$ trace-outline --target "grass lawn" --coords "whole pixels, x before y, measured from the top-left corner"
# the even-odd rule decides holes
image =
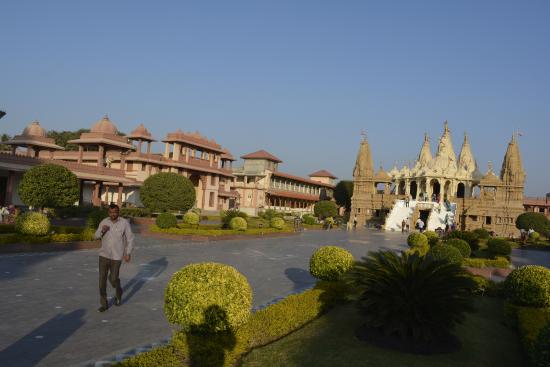
[[[323,366],[416,367],[479,367],[483,366],[508,367],[517,367],[526,366],[518,337],[515,331],[503,325],[503,302],[498,299],[483,297],[476,301],[477,313],[467,314],[467,320],[457,328],[457,334],[464,345],[460,351],[451,354],[432,356],[420,356],[405,354],[372,346],[358,341],[354,335],[355,329],[362,324],[361,317],[352,304],[334,310],[300,330],[268,346],[254,350],[242,360],[242,367],[271,366]]]

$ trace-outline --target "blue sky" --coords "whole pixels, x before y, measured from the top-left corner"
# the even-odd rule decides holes
[[[550,171],[548,161],[550,122],[550,2],[546,1],[288,1],[90,1],[6,1],[2,1],[0,29],[0,107],[9,113],[0,122],[0,132],[19,133],[25,125],[37,118],[48,129],[72,129],[87,127],[107,113],[124,133],[143,122],[158,139],[178,128],[200,132],[215,139],[238,156],[259,149],[267,149],[285,162],[280,169],[302,175],[325,167],[341,178],[350,178],[362,130],[367,132],[376,162],[390,169],[393,163],[416,159],[425,131],[431,135],[433,149],[447,119],[454,134],[455,150],[459,150],[463,132],[469,132],[476,159],[484,172],[490,160],[499,168],[512,132],[522,130],[521,148],[528,175],[526,194],[542,195],[550,191]]]

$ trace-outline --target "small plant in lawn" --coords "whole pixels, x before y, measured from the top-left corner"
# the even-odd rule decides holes
[[[310,274],[320,280],[331,281],[337,281],[354,266],[354,258],[352,254],[346,250],[342,248],[334,246],[325,246],[316,250],[310,258]]]
[[[232,230],[245,231],[247,230],[247,221],[243,218],[239,217],[235,217],[231,219],[230,223],[230,227]]]
[[[164,229],[173,228],[177,226],[177,219],[175,215],[170,213],[162,213],[157,216],[156,221],[156,225],[160,228]]]
[[[47,216],[41,213],[31,211],[18,216],[15,223],[15,231],[20,234],[26,235],[39,236],[43,236],[48,234],[51,226],[50,222]]]
[[[200,215],[194,212],[190,211],[190,212],[185,213],[183,217],[183,223],[190,224],[188,225],[198,226],[200,221]]]
[[[270,227],[276,229],[280,230],[284,229],[285,225],[285,221],[281,218],[277,217],[275,217],[271,219],[270,223]]]

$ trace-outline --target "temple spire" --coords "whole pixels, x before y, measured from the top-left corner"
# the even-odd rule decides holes
[[[516,132],[514,133],[510,142],[507,149],[504,159],[501,172],[501,178],[506,184],[510,184],[522,186],[524,185],[525,177],[525,173],[522,161]]]
[[[427,133],[425,133],[424,140],[421,150],[419,154],[417,162],[420,167],[425,167],[429,165],[433,158],[431,150],[430,141],[430,139]]]
[[[364,132],[362,132],[362,139],[359,151],[357,157],[353,175],[356,178],[368,178],[374,176],[374,167],[373,160],[369,143]]]
[[[472,173],[476,171],[477,167],[477,163],[472,152],[470,143],[469,142],[468,136],[465,132],[464,136],[464,140],[459,157],[459,169],[460,169],[468,173]]]
[[[442,136],[440,139],[436,156],[434,162],[434,167],[445,171],[450,169],[452,170],[456,170],[457,166],[456,167],[457,161],[456,156],[453,145],[451,136],[451,132],[448,126],[448,122],[445,120],[444,127],[444,131]]]

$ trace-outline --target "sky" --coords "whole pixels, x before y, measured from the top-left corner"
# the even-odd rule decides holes
[[[0,108],[8,113],[0,122],[0,133],[19,134],[26,125],[37,118],[46,129],[67,130],[89,127],[107,113],[120,130],[127,133],[142,122],[158,140],[180,127],[184,131],[198,131],[226,147],[237,157],[264,148],[284,161],[279,170],[302,175],[326,168],[341,179],[351,179],[362,131],[367,133],[376,165],[387,168],[417,159],[425,131],[431,136],[433,151],[443,130],[443,122],[448,119],[457,155],[465,132],[469,134],[475,158],[484,173],[490,160],[499,170],[512,133],[521,130],[520,146],[527,174],[526,195],[543,196],[550,191],[549,137],[550,127],[550,2],[545,0],[378,1],[264,0],[242,1],[47,1],[3,0],[0,9]]]

